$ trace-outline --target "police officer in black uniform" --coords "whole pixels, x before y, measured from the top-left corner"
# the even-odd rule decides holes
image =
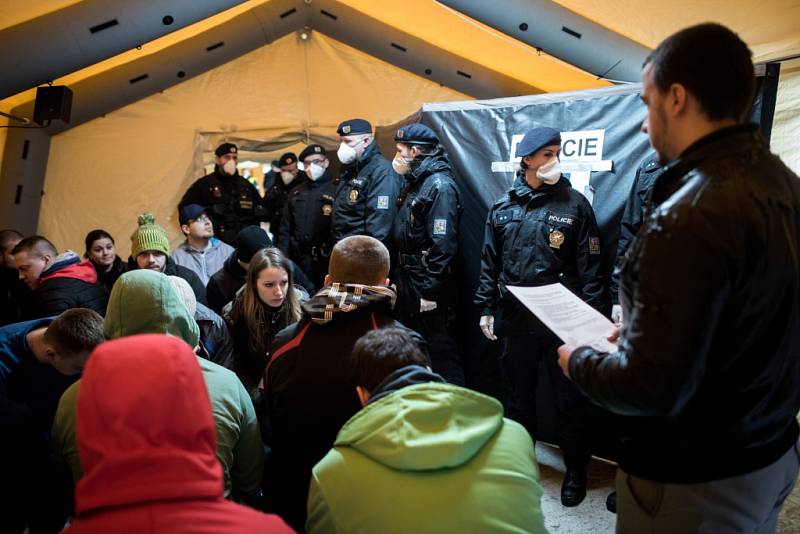
[[[423,335],[427,341],[433,369],[451,383],[464,386],[464,371],[453,336],[455,292],[453,271],[458,245],[457,235],[460,211],[459,193],[452,175],[451,166],[435,133],[425,125],[415,123],[400,128],[395,135],[397,153],[392,163],[393,169],[405,179],[405,185],[398,200],[399,211],[393,228],[393,241],[397,259],[395,276],[398,292],[396,311],[400,321]]]
[[[393,223],[397,213],[397,199],[403,184],[401,177],[396,174],[390,162],[382,156],[378,145],[373,136],[371,123],[362,119],[352,119],[341,123],[337,129],[341,142],[337,155],[342,165],[340,176],[336,190],[332,218],[334,243],[346,237],[354,235],[368,235],[381,241],[391,250],[391,232]]]
[[[265,203],[267,214],[267,219],[270,224],[270,231],[274,241],[277,241],[280,235],[280,228],[285,204],[290,192],[304,183],[304,176],[299,173],[297,156],[291,152],[282,154],[278,161],[279,172],[270,188],[266,190],[265,197]]]
[[[196,204],[208,207],[207,214],[212,220],[215,231],[215,236],[229,244],[233,244],[240,229],[250,225],[258,225],[267,215],[257,188],[238,173],[236,166],[238,161],[238,147],[231,143],[224,143],[215,150],[216,160],[214,172],[199,179],[186,191],[178,206],[179,213],[185,205]]]
[[[559,438],[567,469],[561,492],[562,505],[573,506],[580,504],[586,494],[586,467],[589,457],[586,429],[586,402],[572,383],[564,377],[557,365],[557,348],[562,342],[507,290],[507,286],[537,286],[560,282],[598,310],[604,310],[600,239],[592,207],[583,195],[571,187],[569,181],[561,175],[559,160],[561,138],[559,131],[551,128],[537,128],[526,133],[516,150],[516,156],[522,158],[521,167],[510,190],[491,207],[487,218],[480,276],[475,302],[481,312],[480,326],[487,339],[496,340],[494,321],[498,311],[497,333],[504,337],[504,362],[511,387],[511,399],[507,415],[523,424],[535,440],[536,434],[536,391],[539,363],[543,358],[556,397],[555,403],[559,418]]]
[[[316,144],[311,144],[300,153],[300,159],[304,165],[303,184],[291,191],[286,201],[277,246],[304,271],[316,287],[322,287],[324,278],[328,270],[328,262],[332,246],[331,235],[331,217],[334,199],[334,186],[328,168],[330,163],[323,146]]]
[[[659,164],[655,155],[643,160],[637,169],[634,181],[624,209],[620,229],[615,266],[611,278],[611,285],[609,289],[612,303],[612,321],[618,324],[622,323],[622,314],[619,302],[619,282],[620,274],[619,267],[626,252],[636,236],[643,223],[646,211],[650,208],[651,194],[656,180],[663,172],[663,167]]]

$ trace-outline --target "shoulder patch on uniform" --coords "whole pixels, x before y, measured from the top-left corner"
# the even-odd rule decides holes
[[[446,235],[447,225],[447,219],[434,219],[433,230],[433,235]]]
[[[600,241],[599,237],[589,237],[589,254],[596,255],[600,254]]]
[[[389,208],[389,196],[378,196],[377,203],[377,209],[380,209],[385,210]]]

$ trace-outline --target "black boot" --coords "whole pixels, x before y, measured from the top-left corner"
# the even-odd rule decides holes
[[[573,507],[579,505],[584,499],[586,495],[586,488],[587,478],[585,468],[580,470],[576,469],[568,468],[561,488],[561,501],[563,506],[568,507]]]
[[[615,491],[608,495],[606,502],[606,506],[607,510],[613,513],[616,513],[617,497],[617,492]]]

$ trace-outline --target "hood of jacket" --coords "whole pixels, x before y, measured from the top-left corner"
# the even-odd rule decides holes
[[[469,389],[435,381],[439,377],[429,372],[427,381],[423,375],[424,369],[413,365],[394,372],[378,389],[377,398],[355,415],[342,427],[335,441],[335,447],[349,447],[390,468],[405,471],[422,471],[458,467],[471,460],[500,429],[503,423],[503,407],[497,400]],[[397,387],[405,381],[410,384],[395,390],[384,396],[380,395],[381,388],[385,389],[393,382]]]
[[[94,351],[83,374],[77,404],[77,440],[85,474],[76,488],[76,510],[79,516],[99,509],[180,499],[205,498],[223,498],[222,469],[216,457],[215,429],[204,379],[192,348],[179,339],[162,335],[139,335],[104,343]]]
[[[193,347],[198,345],[200,333],[198,325],[174,289],[167,275],[147,269],[139,269],[123,274],[114,285],[110,295],[104,323],[104,334],[107,339],[114,339],[139,334],[152,333],[169,334],[180,338]]]
[[[56,257],[51,265],[40,275],[39,282],[40,284],[46,280],[56,278],[71,278],[80,280],[90,284],[97,283],[97,272],[89,260],[80,262],[80,258],[74,251],[66,251]]]
[[[446,172],[450,175],[451,169],[449,161],[442,146],[440,144],[433,152],[422,159],[418,167],[414,168],[403,177],[410,183],[415,183],[437,173]]]
[[[333,283],[318,292],[301,306],[305,314],[315,323],[324,324],[344,315],[364,308],[368,306],[383,305],[393,308],[396,300],[396,291],[390,287],[353,284],[347,284]]]

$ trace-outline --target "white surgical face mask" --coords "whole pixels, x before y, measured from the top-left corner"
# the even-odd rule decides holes
[[[392,166],[395,171],[401,176],[407,174],[411,171],[411,163],[412,159],[403,157],[398,153],[395,157],[392,162]]]
[[[236,172],[236,166],[237,162],[234,160],[228,160],[223,166],[223,170],[226,174],[230,175],[234,175]]]
[[[317,180],[325,173],[325,168],[321,166],[316,163],[311,163],[306,170],[307,176],[313,181]]]
[[[281,178],[284,184],[285,185],[287,185],[294,180],[294,176],[291,172],[287,171],[284,171],[280,173]]]
[[[561,175],[561,170],[560,163],[557,157],[553,157],[551,160],[537,169],[536,176],[546,184],[550,184],[551,185],[557,183]]]
[[[354,162],[357,158],[357,152],[355,149],[344,142],[341,142],[340,146],[337,152],[337,156],[341,163],[346,165]]]

